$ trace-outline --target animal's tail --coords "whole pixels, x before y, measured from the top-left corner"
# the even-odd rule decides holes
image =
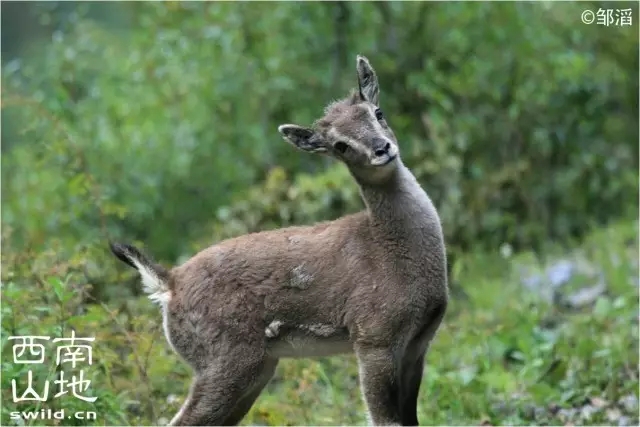
[[[137,270],[141,276],[143,285],[144,292],[148,293],[151,300],[155,302],[162,302],[169,296],[169,271],[163,267],[155,263],[153,260],[131,245],[111,242],[109,242],[110,248],[114,255],[123,262]]]

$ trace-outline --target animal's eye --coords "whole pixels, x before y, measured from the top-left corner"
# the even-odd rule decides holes
[[[339,141],[335,143],[334,148],[339,152],[343,154],[347,151],[348,147],[348,146],[345,142]]]
[[[384,115],[381,109],[379,109],[379,108],[375,110],[375,115],[377,120],[383,120],[384,116]]]

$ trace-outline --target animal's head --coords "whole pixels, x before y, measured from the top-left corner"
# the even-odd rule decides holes
[[[384,114],[379,106],[379,85],[376,73],[364,56],[357,56],[357,72],[358,90],[353,92],[346,98],[331,104],[325,109],[325,115],[316,121],[312,127],[306,127],[290,124],[281,125],[278,129],[284,139],[301,150],[330,155],[342,161],[356,174],[363,179],[378,180],[385,177],[396,167],[399,154],[398,144],[392,131],[386,122]]]

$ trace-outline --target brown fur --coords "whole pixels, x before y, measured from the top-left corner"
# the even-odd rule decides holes
[[[189,397],[170,425],[209,425],[238,424],[269,380],[280,357],[310,357],[355,351],[359,362],[361,386],[371,423],[417,425],[416,407],[426,351],[445,314],[448,298],[445,251],[439,217],[430,200],[400,159],[395,136],[377,110],[379,91],[377,77],[365,57],[357,57],[358,90],[345,99],[330,105],[311,129],[289,124],[278,128],[286,140],[302,150],[330,155],[344,162],[359,185],[368,210],[333,221],[251,234],[220,242],[168,272],[128,245],[111,245],[117,256],[140,271],[147,289],[164,307],[165,334],[175,350],[194,370],[195,376]]]

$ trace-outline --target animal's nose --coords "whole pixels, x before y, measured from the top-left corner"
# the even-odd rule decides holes
[[[388,153],[390,148],[390,144],[388,141],[384,146],[383,148],[380,148],[374,151],[374,153],[377,157],[381,157]]]

